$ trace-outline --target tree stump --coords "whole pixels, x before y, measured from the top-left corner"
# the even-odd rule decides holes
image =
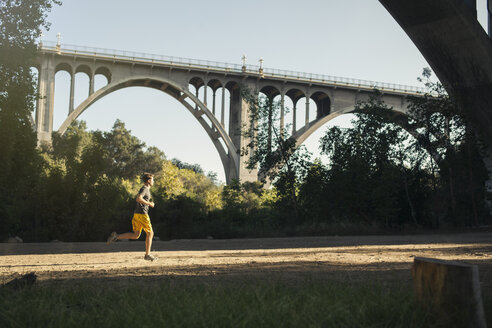
[[[478,270],[478,266],[451,261],[415,257],[412,270],[416,300],[424,307],[428,308],[438,314],[443,323],[449,324],[454,327],[468,327],[487,328],[486,324],[481,295]]]

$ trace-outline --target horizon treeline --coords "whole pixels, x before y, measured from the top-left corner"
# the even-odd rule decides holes
[[[484,203],[486,197],[484,183],[487,177],[480,151],[480,144],[465,122],[454,110],[442,111],[444,101],[448,102],[446,106],[456,106],[446,95],[441,100],[435,94],[413,99],[408,116],[396,116],[377,94],[357,106],[351,128],[328,128],[320,141],[321,153],[327,155],[329,164],[324,164],[318,159],[312,160],[303,147],[293,147],[289,136],[275,133],[275,127],[270,127],[271,136],[262,124],[256,124],[266,134],[255,132],[258,138],[270,138],[269,142],[251,140],[258,150],[256,159],[250,156],[250,166],[257,166],[265,181],[249,182],[232,181],[229,185],[218,184],[213,173],[205,174],[199,165],[185,163],[177,159],[168,160],[162,151],[154,147],[148,147],[128,130],[123,122],[116,120],[110,132],[88,131],[85,122],[76,120],[62,137],[54,132],[52,144],[36,148],[34,132],[26,151],[17,150],[25,159],[15,167],[13,179],[5,179],[4,188],[15,192],[15,197],[2,199],[2,239],[16,235],[27,241],[104,241],[110,231],[127,231],[131,229],[131,217],[135,204],[135,196],[142,183],[139,178],[143,172],[150,172],[156,175],[152,195],[157,206],[149,212],[156,235],[162,240],[181,238],[227,238],[401,232],[423,229],[458,228],[479,226],[490,222]],[[279,104],[265,102],[257,105],[273,116]],[[262,114],[258,113],[251,118],[259,123]],[[434,106],[439,106],[441,112],[433,111]]]
[[[356,117],[350,129],[330,128],[320,140],[321,153],[328,157],[328,165],[314,158],[288,134],[289,128],[278,125],[280,104],[242,89],[241,94],[250,104],[250,127],[241,132],[251,141],[242,151],[250,169],[258,169],[261,182],[232,181],[227,185],[217,185],[214,173],[206,175],[198,165],[185,163],[178,159],[168,160],[161,150],[147,146],[127,130],[123,122],[117,120],[110,132],[88,131],[84,122],[75,121],[63,136],[54,133],[51,144],[38,147],[36,133],[32,126],[32,113],[39,97],[31,68],[36,66],[36,40],[43,28],[48,29],[47,14],[53,6],[62,4],[58,0],[16,1],[0,1],[0,140],[0,241],[17,235],[26,241],[103,241],[111,231],[128,231],[131,227],[131,215],[135,205],[135,195],[141,184],[138,177],[146,171],[157,175],[152,192],[156,206],[150,214],[157,237],[164,239],[187,238],[224,238],[363,233],[405,232],[426,229],[477,227],[492,222],[486,204],[492,197],[484,188],[488,176],[483,160],[485,148],[458,101],[446,93],[441,84],[431,82],[431,71],[426,69],[421,79],[430,92],[418,97],[409,97],[408,113],[404,115],[387,106],[376,89],[371,98],[357,104],[354,111]]]

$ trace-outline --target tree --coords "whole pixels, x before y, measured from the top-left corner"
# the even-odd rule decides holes
[[[154,172],[154,173],[158,172],[161,168],[163,163],[166,159],[166,157],[165,153],[156,147],[155,146],[151,146],[146,149],[143,156],[143,160],[144,164],[141,170],[145,172]]]
[[[57,133],[53,133],[52,145],[51,149],[45,149],[46,152],[51,152],[55,160],[63,160],[69,162],[68,166],[72,166],[74,162],[80,162],[83,150],[92,142],[92,133],[87,130],[87,125],[85,121],[74,121],[68,128],[64,135],[62,136]],[[47,145],[41,145],[45,147]]]
[[[322,152],[330,158],[326,195],[331,202],[330,211],[332,216],[344,219],[361,218],[367,223],[378,221],[387,227],[409,223],[419,226],[439,227],[444,219],[455,226],[478,225],[483,212],[485,170],[479,154],[479,143],[472,127],[461,113],[456,101],[447,95],[440,84],[430,81],[430,71],[424,70],[423,79],[429,91],[422,97],[411,97],[408,115],[398,115],[384,103],[377,93],[367,101],[358,104],[355,109],[357,118],[350,129],[331,128],[321,140]]]
[[[247,169],[253,169],[259,167],[260,178],[264,181],[268,178],[273,182],[277,189],[278,200],[286,205],[281,207],[285,209],[293,209],[295,222],[299,220],[298,196],[298,186],[309,164],[310,155],[304,146],[297,146],[296,140],[289,135],[289,124],[282,128],[278,123],[281,104],[265,97],[258,97],[253,95],[250,90],[243,88],[242,97],[248,102],[250,111],[249,124],[241,131],[250,141],[246,147],[242,149],[242,155],[249,155],[247,162]]]
[[[327,196],[328,172],[327,168],[323,165],[319,159],[316,159],[309,167],[305,176],[300,185],[299,194],[300,205],[303,210],[304,221],[316,224],[323,222],[330,221],[331,217],[330,208],[331,201]]]
[[[379,221],[384,227],[390,227],[396,223],[401,224],[401,217],[414,223],[418,224],[410,182],[409,173],[422,170],[426,153],[417,150],[413,147],[415,140],[399,126],[388,121],[394,116],[392,109],[383,103],[380,93],[375,93],[368,101],[357,104],[355,111],[357,119],[352,122],[353,127],[348,129],[331,128],[320,141],[322,153],[326,154],[330,159],[329,181],[328,185],[333,193],[332,202],[333,215],[340,218],[361,218],[366,222]],[[410,216],[401,216],[401,211],[404,207],[409,209]]]
[[[0,237],[10,234],[15,234],[24,229],[30,229],[37,224],[33,218],[36,207],[33,203],[38,181],[42,163],[36,147],[36,137],[31,124],[31,114],[37,97],[34,78],[31,69],[35,64],[36,49],[35,38],[39,36],[42,27],[49,29],[49,24],[46,20],[46,13],[56,4],[61,2],[54,0],[14,1],[10,0],[0,0],[0,141],[0,193]]]
[[[126,129],[125,123],[117,119],[114,124],[112,130],[104,133],[104,148],[108,154],[108,158],[111,163],[111,170],[109,173],[112,175],[119,176],[125,178],[131,178],[140,174],[144,168],[144,151],[145,143],[141,142],[138,138],[132,135],[130,130]]]
[[[456,99],[452,96],[447,94],[441,83],[432,80],[432,73],[429,68],[423,70],[422,77],[418,79],[425,85],[428,91],[423,97],[411,97],[410,100],[408,125],[415,130],[419,143],[430,152],[435,160],[439,174],[439,180],[434,180],[434,190],[445,195],[440,195],[441,202],[449,204],[449,209],[444,209],[444,217],[448,216],[455,225],[479,225],[480,217],[484,216],[484,207],[485,192],[484,183],[487,178],[487,174],[482,157],[482,143],[473,126]]]
[[[198,164],[190,164],[186,162],[184,162],[176,158],[172,158],[171,162],[180,169],[188,169],[194,171],[194,172],[199,174],[203,174],[204,172],[200,165]]]

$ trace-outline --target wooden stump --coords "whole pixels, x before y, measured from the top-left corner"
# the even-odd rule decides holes
[[[486,324],[481,295],[478,270],[478,266],[451,261],[417,257],[414,260],[412,271],[416,300],[423,306],[437,312],[444,322],[452,326],[486,328]]]

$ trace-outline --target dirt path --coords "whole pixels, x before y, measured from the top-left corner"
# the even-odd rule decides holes
[[[153,243],[153,252],[159,259],[153,263],[143,260],[144,243],[140,241],[134,242],[116,242],[109,246],[104,243],[74,243],[0,244],[0,283],[4,283],[15,277],[35,271],[40,282],[57,281],[71,279],[94,279],[104,278],[115,279],[140,277],[153,278],[164,276],[197,277],[221,277],[225,279],[239,275],[253,277],[272,274],[294,278],[343,279],[393,281],[411,281],[410,270],[414,257],[426,257],[462,261],[478,265],[483,293],[492,296],[492,233],[467,233],[463,234],[395,236],[358,236],[214,240],[179,240]]]

